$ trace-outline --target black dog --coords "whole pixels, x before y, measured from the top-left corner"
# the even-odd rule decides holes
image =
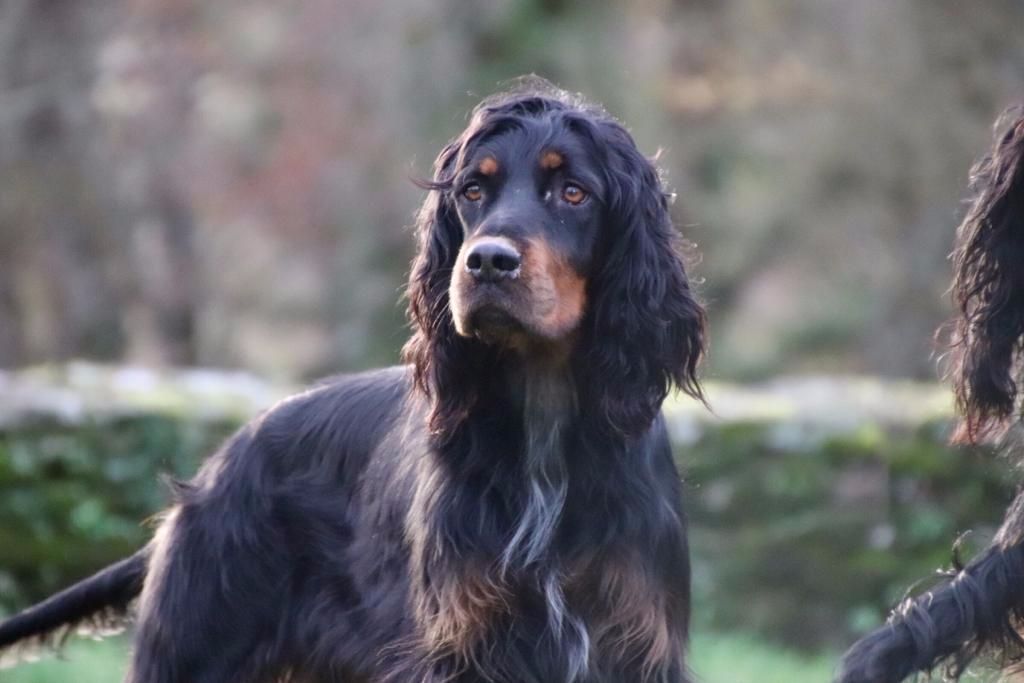
[[[1009,119],[991,151],[972,171],[973,202],[958,231],[953,260],[955,273],[952,291],[957,314],[953,322],[950,375],[963,420],[953,440],[969,443],[1002,439],[1006,446],[1021,452],[1019,386],[1024,379],[1022,351],[1024,347],[1024,118]],[[944,664],[948,674],[958,678],[970,662],[982,652],[992,652],[1005,666],[1021,659],[1024,646],[1019,630],[1024,624],[1024,492],[1012,504],[992,545],[976,559],[950,577],[949,582],[899,607],[886,626],[858,641],[845,656],[837,680],[843,683],[895,683],[917,671],[929,671]]]
[[[419,251],[412,266],[408,295],[413,334],[403,353],[408,365],[335,380],[283,402],[238,432],[189,483],[176,486],[176,502],[146,549],[0,625],[0,647],[60,634],[72,624],[118,618],[139,595],[130,683],[204,683],[424,681],[531,683],[688,682],[684,657],[689,615],[689,570],[681,491],[659,406],[673,385],[700,399],[695,371],[704,347],[704,312],[694,298],[678,252],[659,175],[622,126],[602,110],[536,82],[479,104],[467,129],[441,152],[418,223]]]

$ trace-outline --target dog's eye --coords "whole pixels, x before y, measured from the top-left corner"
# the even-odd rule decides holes
[[[562,199],[570,204],[577,205],[581,204],[587,197],[587,192],[577,185],[569,183],[563,188],[562,195]]]
[[[482,193],[481,186],[477,183],[470,183],[463,188],[461,193],[463,197],[470,201],[476,202],[482,198]]]

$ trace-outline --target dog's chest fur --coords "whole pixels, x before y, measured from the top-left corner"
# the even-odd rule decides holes
[[[576,406],[572,385],[561,375],[529,376],[522,385],[520,429],[507,440],[519,448],[501,449],[501,434],[494,441],[501,464],[492,464],[494,472],[473,475],[474,461],[451,468],[443,453],[432,453],[422,462],[405,527],[412,551],[410,595],[422,649],[433,662],[451,661],[453,670],[469,666],[500,681],[503,669],[514,668],[493,657],[493,641],[527,642],[559,652],[559,680],[580,681],[604,659],[620,657],[644,662],[644,667],[655,668],[669,657],[674,643],[668,601],[644,569],[642,558],[628,543],[613,549],[561,542],[569,505],[575,525],[587,525],[586,500],[570,499],[572,467],[587,459],[571,457],[581,441],[573,434]]]

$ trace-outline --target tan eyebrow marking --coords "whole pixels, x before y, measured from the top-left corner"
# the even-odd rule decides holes
[[[478,169],[481,174],[488,176],[494,175],[498,169],[498,161],[492,157],[488,156],[481,160],[478,166]]]
[[[553,150],[549,150],[544,152],[541,158],[540,163],[541,167],[548,170],[553,170],[558,168],[565,162],[561,154]]]

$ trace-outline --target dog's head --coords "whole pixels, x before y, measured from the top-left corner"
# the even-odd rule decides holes
[[[704,347],[704,312],[694,297],[679,253],[658,171],[638,150],[629,133],[607,113],[564,92],[534,81],[530,86],[488,98],[477,107],[466,130],[441,151],[418,224],[419,252],[412,267],[408,295],[414,334],[406,348],[406,358],[414,365],[419,386],[435,397],[434,428],[441,429],[469,413],[488,361],[497,357],[547,355],[571,359],[579,389],[613,431],[631,435],[647,428],[673,382],[695,397],[701,394],[695,371]]]

